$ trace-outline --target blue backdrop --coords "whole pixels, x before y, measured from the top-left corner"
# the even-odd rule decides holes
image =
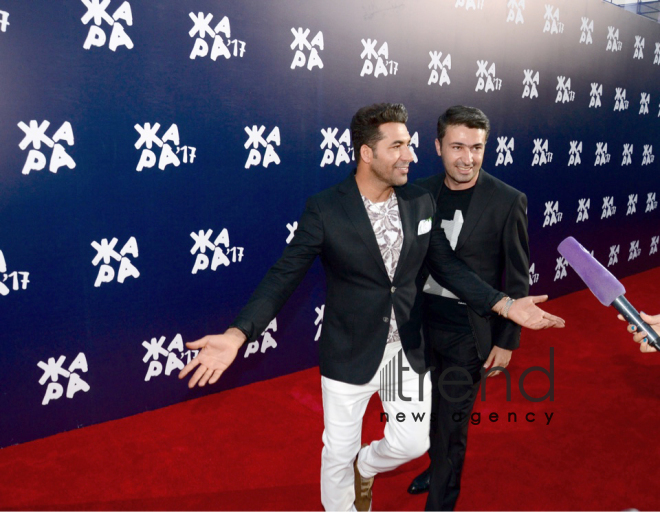
[[[430,175],[441,167],[433,145],[437,115],[457,103],[481,107],[493,124],[484,168],[528,194],[533,291],[555,297],[584,287],[555,250],[567,235],[574,235],[620,278],[658,265],[660,175],[654,153],[660,151],[660,30],[657,24],[596,0],[471,0],[365,1],[253,0],[249,2],[198,0],[149,2],[110,0],[0,1],[0,381],[0,447],[147,410],[316,365],[324,298],[322,271],[317,264],[261,339],[243,348],[235,364],[214,388],[191,391],[175,376],[192,355],[182,343],[225,329],[287,242],[308,196],[343,179],[352,170],[349,119],[360,106],[381,101],[403,102],[408,107],[416,157],[412,178]]]

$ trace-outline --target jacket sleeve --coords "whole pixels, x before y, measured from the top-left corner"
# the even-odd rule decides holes
[[[300,283],[316,258],[320,253],[323,240],[323,228],[320,210],[316,201],[313,197],[308,199],[305,210],[299,220],[298,227],[292,240],[276,263],[271,267],[246,304],[238,314],[231,326],[239,329],[246,334],[248,342],[258,338],[277,314]]]
[[[527,197],[521,193],[513,203],[506,220],[502,237],[504,264],[503,291],[512,298],[521,298],[529,295],[529,243],[527,229],[528,222],[527,213]],[[519,347],[521,327],[513,322],[499,317],[494,324],[493,333],[493,341],[496,346],[511,350]]]
[[[428,254],[425,262],[428,270],[435,280],[463,300],[476,312],[481,316],[489,316],[492,312],[492,307],[505,295],[487,284],[458,257],[452,249],[441,226],[441,220],[436,216],[432,230]]]

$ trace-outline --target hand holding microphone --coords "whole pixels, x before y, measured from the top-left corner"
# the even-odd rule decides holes
[[[572,237],[568,237],[559,244],[558,251],[581,278],[602,304],[606,306],[614,306],[624,319],[634,326],[637,333],[634,337],[635,341],[641,342],[644,337],[640,335],[643,331],[646,335],[648,348],[660,349],[660,334],[647,323],[625,297],[625,288],[620,282]],[[660,316],[654,317],[643,315],[653,323],[656,318],[660,327]]]
[[[640,351],[644,353],[653,352],[657,352],[657,349],[650,345],[649,346],[647,332],[643,330],[639,331],[635,325],[629,324],[627,328],[628,332],[634,333],[633,340],[638,343],[640,343]],[[642,312],[640,315],[643,321],[645,321],[656,333],[660,334],[660,315],[652,316]],[[618,315],[618,319],[625,321],[622,315]]]

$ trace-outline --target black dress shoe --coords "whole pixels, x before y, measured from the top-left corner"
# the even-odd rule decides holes
[[[430,485],[431,472],[430,467],[423,472],[414,479],[410,485],[408,489],[408,493],[413,494],[420,494],[429,491]]]

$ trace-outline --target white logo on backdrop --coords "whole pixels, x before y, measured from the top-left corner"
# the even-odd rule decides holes
[[[610,162],[612,156],[608,152],[608,143],[598,142],[596,144],[596,150],[595,155],[596,157],[594,166],[601,166],[606,164]]]
[[[532,264],[529,269],[529,285],[531,286],[536,283],[538,283],[539,277],[539,273],[535,273],[535,263],[532,263]]]
[[[588,220],[589,216],[588,212],[590,207],[590,198],[583,198],[579,199],[579,203],[577,212],[578,214],[577,218],[576,223],[583,222]]]
[[[218,24],[213,28],[210,26],[213,19],[213,13],[206,14],[199,11],[196,16],[193,12],[189,12],[189,17],[193,22],[193,26],[188,33],[191,38],[196,38],[191,52],[189,57],[192,61],[199,57],[206,57],[209,53],[209,45],[205,38],[208,34],[213,41],[210,56],[211,60],[216,61],[219,56],[223,56],[226,60],[232,57],[244,57],[246,46],[246,42],[236,39],[231,40],[231,25],[228,17],[224,16]],[[219,34],[223,34],[226,38],[226,43],[223,37]]]
[[[310,71],[315,67],[322,69],[324,65],[318,51],[324,51],[324,41],[322,32],[318,31],[311,41],[308,41],[308,37],[312,31],[308,28],[304,29],[300,26],[298,29],[290,28],[295,40],[290,45],[291,50],[297,49],[291,65],[291,69],[306,66]],[[305,49],[308,53],[304,53]]]
[[[209,267],[209,262],[212,271],[216,271],[219,266],[228,266],[232,263],[242,262],[244,254],[244,247],[231,247],[228,230],[224,227],[212,243],[211,240],[213,233],[212,228],[206,231],[200,230],[196,233],[191,231],[190,236],[194,240],[194,244],[190,251],[192,255],[197,254],[191,274],[197,274],[198,271],[205,270]],[[206,254],[207,248],[212,254],[211,262]]]
[[[556,260],[555,274],[554,281],[560,280],[567,276],[567,269],[568,263],[563,256],[559,256]]]
[[[496,65],[493,61],[489,68],[487,60],[478,60],[477,63],[478,69],[476,73],[478,80],[474,91],[484,91],[487,93],[490,91],[501,90],[502,84],[502,79],[496,77]]]
[[[543,165],[552,162],[553,154],[552,152],[549,152],[548,139],[534,139],[533,159],[532,166],[539,165]]]
[[[255,354],[259,352],[265,353],[268,348],[277,348],[277,342],[271,334],[277,332],[277,318],[274,318],[269,324],[262,334],[260,339],[250,342],[245,349],[244,358],[248,358],[251,354]]]
[[[377,39],[362,39],[363,50],[360,57],[364,61],[360,76],[373,75],[376,79],[380,76],[396,75],[398,70],[398,62],[389,59],[389,49],[387,41],[383,43],[376,52]]]
[[[576,166],[581,164],[581,155],[583,150],[583,146],[582,141],[570,141],[569,157],[569,161],[568,166]]]
[[[653,236],[651,242],[650,252],[649,255],[652,255],[657,253],[660,240],[660,236]]]
[[[639,116],[640,115],[644,115],[649,114],[650,97],[650,93],[641,92]]]
[[[485,0],[456,0],[455,8],[464,8],[467,10],[483,10],[485,2]]]
[[[452,84],[447,71],[452,69],[451,54],[447,54],[442,60],[442,52],[429,51],[431,61],[428,66],[431,72],[427,85],[436,84],[442,86],[445,84]]]
[[[558,34],[563,33],[565,28],[564,23],[560,22],[559,19],[560,14],[559,12],[559,8],[554,7],[553,5],[545,4],[545,11],[544,18],[545,22],[544,26],[543,33]]]
[[[563,217],[563,213],[559,211],[558,201],[549,201],[545,203],[545,216],[544,223],[542,227],[551,226],[561,221]]]
[[[639,240],[636,240],[631,242],[629,250],[629,256],[628,261],[635,259],[641,255],[641,250],[639,246]]]
[[[23,150],[27,149],[31,144],[33,148],[29,152],[22,170],[22,174],[27,175],[32,171],[39,171],[45,168],[47,161],[46,157],[42,151],[40,151],[42,143],[52,149],[48,170],[53,173],[57,173],[60,168],[64,166],[70,169],[76,168],[76,163],[59,141],[65,141],[69,147],[74,145],[74,137],[71,125],[68,121],[64,122],[51,138],[46,135],[46,131],[50,125],[49,121],[45,120],[38,124],[36,120],[31,120],[27,126],[23,121],[18,123],[18,127],[26,134],[19,144],[19,148]]]
[[[350,130],[346,128],[338,139],[339,128],[328,127],[327,129],[321,129],[321,133],[323,137],[323,141],[320,146],[324,152],[320,166],[321,168],[334,163],[335,167],[343,163],[349,163],[354,160],[353,150],[351,144]]]
[[[629,102],[626,98],[626,89],[621,88],[617,87],[615,90],[615,102],[614,111],[618,111],[627,110],[629,106]]]
[[[580,44],[584,43],[586,45],[594,43],[592,37],[594,29],[594,21],[586,17],[581,17],[581,29]]]
[[[97,254],[92,261],[93,266],[98,266],[102,260],[104,264],[99,267],[99,271],[94,286],[99,288],[102,283],[107,283],[112,282],[115,277],[115,269],[110,264],[112,259],[119,262],[119,268],[117,274],[117,281],[122,284],[127,277],[139,278],[140,273],[127,256],[129,255],[137,259],[139,255],[137,242],[134,236],[129,238],[118,254],[115,249],[118,239],[113,237],[110,242],[105,238],[102,239],[100,244],[95,241],[90,244],[96,249]]]
[[[653,62],[654,65],[660,65],[660,43],[655,43],[654,61]]]
[[[506,166],[513,163],[513,159],[512,154],[515,148],[515,144],[514,137],[509,138],[506,136],[497,137],[498,144],[497,149],[497,159],[495,165],[496,166],[502,165]]]
[[[189,350],[185,348],[181,334],[176,334],[166,349],[164,346],[166,340],[165,336],[151,338],[149,342],[143,340],[142,345],[147,351],[143,358],[144,363],[150,362],[145,375],[145,382],[149,381],[153,378],[163,374],[163,364],[160,359],[161,355],[165,361],[165,368],[164,375],[169,376],[175,371],[179,371],[184,368],[185,364],[182,360],[186,356],[188,363],[198,354],[199,350]]]
[[[632,163],[632,157],[634,146],[633,144],[626,144],[624,143],[623,153],[623,157],[621,165],[624,166],[633,164]]]
[[[616,212],[616,206],[614,206],[614,196],[604,196],[603,201],[601,219],[612,217]]]
[[[634,49],[635,47],[633,59],[643,59],[643,50],[645,47],[645,38],[635,35],[635,39]]]
[[[618,263],[618,256],[620,252],[620,245],[616,245],[610,247],[609,261],[607,267],[611,266]]]
[[[183,160],[183,164],[193,163],[196,157],[196,148],[191,146],[180,146],[180,138],[178,128],[176,124],[172,124],[164,134],[162,138],[158,137],[157,133],[162,125],[155,123],[152,127],[151,123],[144,123],[144,125],[136,124],[133,126],[140,136],[134,145],[138,151],[144,145],[136,170],[140,172],[145,168],[153,168],[158,160],[158,168],[164,171],[167,165],[173,165],[177,168]],[[162,149],[158,159],[152,149],[154,144]],[[170,141],[176,149],[176,153],[172,148]],[[181,158],[177,155],[181,154]]]
[[[652,192],[647,194],[647,201],[646,206],[645,213],[648,213],[657,209],[658,205],[658,203],[656,199],[656,192]]]
[[[628,198],[628,204],[626,216],[636,213],[636,209],[638,200],[638,195],[636,194],[630,194]]]
[[[606,51],[617,52],[622,50],[622,43],[619,39],[619,30],[612,26],[608,26],[607,44]]]
[[[602,106],[601,99],[603,92],[603,85],[596,83],[591,83],[591,87],[589,108],[598,108]]]
[[[515,22],[515,24],[523,24],[524,20],[523,13],[525,9],[525,0],[508,0],[507,5],[508,12],[506,22]]]
[[[0,249],[0,274],[2,277],[2,281],[0,281],[0,295],[7,296],[10,291],[10,285],[12,290],[17,291],[21,289],[23,290],[27,289],[27,285],[30,283],[29,278],[29,272],[21,271],[14,271],[8,274],[8,269],[3,252]]]
[[[295,235],[295,233],[298,227],[298,223],[299,222],[295,221],[292,223],[288,223],[287,222],[286,227],[289,232],[289,233],[286,239],[286,243],[288,246],[293,239]]]
[[[266,128],[263,124],[259,128],[254,124],[251,128],[247,126],[244,129],[248,136],[248,138],[244,145],[245,150],[252,145],[245,165],[245,169],[262,164],[265,169],[272,163],[276,165],[280,165],[280,159],[273,146],[280,146],[280,131],[277,126],[272,129],[266,139],[262,138]],[[266,149],[262,157],[260,150],[260,146]]]
[[[4,11],[0,11],[0,31],[2,32],[6,32],[7,30],[7,26],[11,25],[10,24],[8,20],[9,14],[8,12]]]
[[[534,75],[534,70],[530,69],[524,69],[524,75],[523,84],[524,88],[522,98],[526,98],[529,97],[530,99],[537,98],[539,95],[537,88],[539,84],[540,78],[538,70]]]
[[[414,163],[418,163],[418,158],[416,154],[415,148],[419,148],[419,137],[418,132],[416,132],[412,135],[411,140],[409,145],[409,149],[413,157],[413,159]]]
[[[654,146],[645,144],[644,147],[643,154],[643,158],[642,165],[649,165],[654,162],[654,155],[652,154],[653,148],[653,147]]]
[[[562,103],[571,102],[575,100],[575,92],[571,90],[571,79],[563,76],[558,76],[557,79],[557,87],[556,85],[557,94],[555,102],[557,103],[561,102]]]
[[[90,390],[89,384],[83,380],[77,372],[88,373],[88,365],[85,354],[80,352],[72,362],[67,369],[63,368],[66,358],[63,354],[56,361],[54,357],[49,357],[47,363],[40,361],[36,364],[44,372],[38,383],[42,386],[50,380],[41,405],[47,405],[50,401],[57,400],[64,395],[64,385],[59,382],[59,376],[68,381],[66,388],[66,397],[72,399],[78,391],[86,392]]]
[[[114,52],[120,46],[124,46],[130,50],[135,46],[130,38],[120,20],[124,22],[129,27],[133,25],[132,12],[129,1],[124,1],[114,13],[111,17],[106,11],[110,4],[110,0],[80,0],[88,10],[80,20],[86,25],[93,20],[83,46],[84,49],[90,50],[92,46],[97,47],[103,47],[107,39],[106,34],[102,27],[102,22],[105,21],[112,29],[108,45],[109,49]]]
[[[318,326],[315,336],[314,341],[318,341],[320,339],[322,328],[322,323],[324,314],[325,304],[320,307],[315,307],[315,311],[317,316],[314,322],[314,326]]]

